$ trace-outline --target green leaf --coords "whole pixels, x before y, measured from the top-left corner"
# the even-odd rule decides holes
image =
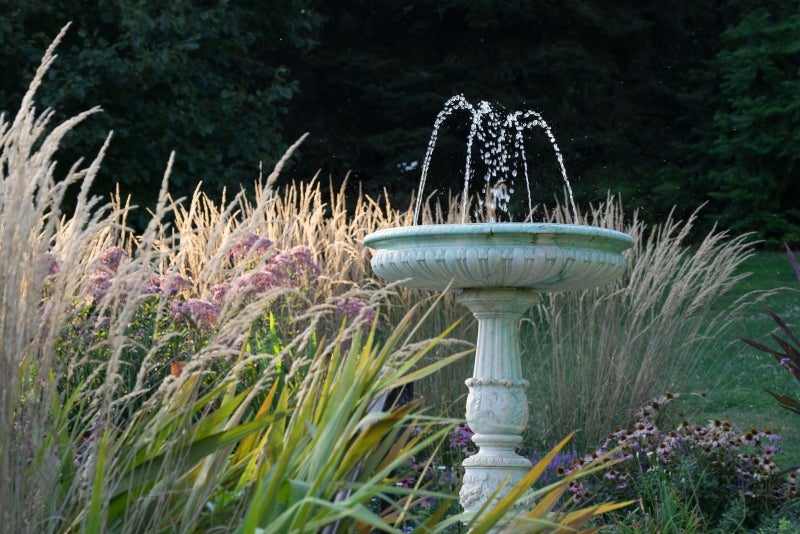
[[[108,455],[110,443],[110,431],[107,427],[103,433],[95,450],[96,458],[93,464],[94,468],[94,473],[91,496],[88,505],[85,528],[85,531],[89,533],[98,533],[103,531],[103,527],[106,523],[103,510],[105,493],[104,486],[105,470],[108,464]]]
[[[275,420],[283,416],[279,414],[273,414],[269,416],[244,423],[236,427],[202,438],[182,447],[178,447],[170,452],[169,458],[171,463],[170,468],[177,470],[184,470],[200,461],[204,457],[220,449],[237,443],[251,434],[265,428]],[[112,497],[107,520],[111,521],[121,516],[132,492],[141,490],[156,478],[163,475],[162,468],[165,460],[169,456],[164,452],[137,465],[128,473],[121,478],[119,486],[120,490]]]
[[[800,415],[800,400],[781,394],[775,392],[768,389],[763,390],[769,394],[778,401],[780,407],[796,413]]]

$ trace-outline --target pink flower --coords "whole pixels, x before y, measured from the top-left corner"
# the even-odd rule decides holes
[[[237,238],[234,245],[230,248],[227,254],[231,261],[235,263],[245,258],[257,258],[263,255],[273,244],[269,239],[260,237],[256,234],[251,232]]]
[[[235,289],[244,293],[245,298],[251,298],[274,288],[283,287],[293,288],[300,287],[302,283],[306,283],[315,280],[319,275],[321,270],[314,260],[311,250],[304,246],[296,246],[275,256],[258,271],[244,275],[234,283]]]
[[[170,319],[176,322],[180,322],[188,319],[197,327],[205,330],[212,327],[215,323],[217,319],[219,311],[218,307],[214,304],[206,300],[194,298],[191,298],[184,302],[174,301],[170,302]]]
[[[341,299],[337,304],[336,316],[341,319],[346,319],[350,322],[362,325],[365,329],[369,329],[374,321],[376,313],[375,310],[367,306],[365,302],[359,299],[349,297]]]
[[[257,294],[261,294],[269,290],[277,287],[292,286],[291,279],[283,275],[279,270],[275,269],[268,265],[263,269],[250,275],[247,284],[248,289],[249,289]]]
[[[217,284],[213,286],[209,289],[209,293],[213,301],[220,303],[224,301],[232,285],[224,281],[223,283]]]
[[[307,246],[299,245],[278,254],[273,260],[271,266],[278,273],[287,279],[295,281],[294,287],[297,287],[301,281],[313,281],[320,275],[321,271],[320,267],[315,262],[312,251]]]
[[[460,423],[450,432],[450,447],[459,448],[469,447],[471,444],[471,439],[473,435],[473,432],[467,424]]]
[[[54,275],[59,273],[60,269],[60,263],[57,257],[53,254],[49,252],[46,252],[41,260],[43,267],[46,267],[48,275]]]
[[[193,287],[192,281],[177,273],[171,273],[173,274],[158,277],[158,285],[162,293],[168,295],[175,295],[183,291],[187,291]]]
[[[87,283],[86,290],[92,298],[94,302],[99,303],[104,298],[111,286],[113,281],[113,275],[107,271],[99,269],[97,269],[89,278]]]
[[[127,252],[119,246],[112,246],[104,251],[97,260],[99,264],[112,273],[116,273],[122,260],[127,258],[128,256]]]

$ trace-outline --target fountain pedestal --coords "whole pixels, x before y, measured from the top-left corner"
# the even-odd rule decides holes
[[[370,263],[378,275],[408,287],[436,291],[456,291],[460,302],[470,309],[479,322],[474,374],[465,382],[469,388],[466,417],[480,452],[464,460],[465,474],[459,497],[466,512],[475,512],[489,501],[499,499],[531,469],[531,462],[515,453],[528,419],[527,382],[522,376],[518,329],[519,319],[539,298],[538,293],[592,288],[615,280],[626,268],[626,259],[621,253],[633,244],[631,236],[608,229],[584,226],[537,223],[472,223],[457,225],[423,225],[379,230],[365,237],[364,242],[376,251]]]
[[[468,307],[478,321],[478,335],[473,376],[465,381],[469,389],[466,408],[466,421],[474,433],[472,439],[479,449],[478,453],[464,460],[465,474],[459,495],[462,506],[468,512],[477,512],[489,499],[494,504],[525,476],[532,466],[529,460],[517,454],[515,450],[522,443],[522,434],[528,421],[528,404],[525,392],[530,383],[522,377],[518,330],[519,321],[528,308],[539,301],[538,295],[530,290],[510,288],[464,290],[458,297],[458,301]]]

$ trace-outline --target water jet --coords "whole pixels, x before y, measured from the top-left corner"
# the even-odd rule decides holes
[[[467,307],[477,319],[478,329],[473,375],[465,381],[469,390],[465,414],[479,452],[463,461],[465,472],[459,496],[464,511],[474,513],[490,500],[496,502],[530,470],[532,462],[516,453],[529,417],[526,393],[529,383],[522,375],[518,330],[519,321],[528,309],[538,302],[542,293],[588,289],[612,282],[624,272],[627,260],[622,253],[633,245],[633,239],[624,233],[588,225],[523,222],[465,222],[473,142],[480,141],[479,156],[488,169],[483,192],[492,198],[491,182],[500,180],[510,184],[512,169],[525,169],[529,211],[532,211],[523,137],[525,130],[541,127],[550,139],[560,165],[576,221],[577,214],[561,156],[550,129],[538,113],[531,111],[510,113],[503,117],[484,101],[473,107],[460,95],[450,99],[437,117],[423,166],[413,225],[379,230],[365,237],[364,243],[375,251],[370,264],[377,275],[404,286],[423,290],[456,292],[458,301]],[[461,224],[417,224],[421,207],[422,192],[439,128],[446,118],[460,109],[471,113]],[[490,199],[495,204],[482,206],[494,214],[504,212],[506,197]]]

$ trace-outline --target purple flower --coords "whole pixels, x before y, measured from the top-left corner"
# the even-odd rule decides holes
[[[471,438],[474,433],[466,423],[460,423],[450,432],[450,446],[454,448],[464,448],[470,446],[471,442]]]
[[[99,265],[103,266],[104,268],[115,274],[122,260],[127,258],[128,256],[127,252],[119,246],[112,246],[105,250],[100,256],[97,261]]]
[[[217,284],[213,286],[209,289],[209,293],[213,301],[218,303],[222,303],[225,299],[231,287],[231,283],[224,282],[223,283]]]
[[[170,319],[176,322],[180,322],[188,318],[193,324],[202,329],[207,329],[212,327],[215,323],[217,319],[219,311],[218,307],[214,304],[203,299],[191,298],[184,302],[174,301],[170,302]]]
[[[104,298],[111,286],[113,281],[113,275],[108,271],[97,269],[89,278],[87,283],[86,290],[92,298],[94,302],[99,303]]]
[[[441,475],[442,481],[446,484],[451,487],[455,487],[458,481],[458,478],[455,472],[451,469],[445,468]]]
[[[249,275],[246,285],[248,289],[256,294],[261,294],[271,289],[278,287],[283,287],[287,286],[292,287],[291,279],[279,270],[268,264],[261,270]]]
[[[312,251],[306,246],[300,245],[291,248],[278,254],[273,260],[271,265],[284,276],[295,281],[294,287],[298,286],[300,281],[313,281],[320,275],[321,271],[320,267],[315,262]]]
[[[46,252],[41,260],[42,266],[46,268],[48,275],[54,275],[59,273],[60,269],[60,262],[56,256],[50,252]]]
[[[573,447],[572,451],[561,452],[557,453],[546,469],[545,477],[548,481],[552,479],[552,474],[559,475],[563,474],[569,467],[576,463],[580,456],[576,449]]]
[[[95,302],[99,302],[105,297],[113,282],[116,273],[123,259],[129,257],[122,247],[114,246],[105,250],[99,257],[94,260],[95,268],[87,282],[86,290]],[[50,271],[53,275],[53,268],[51,264]],[[121,294],[120,298],[125,298]]]
[[[304,246],[296,246],[275,256],[259,270],[245,275],[234,282],[234,287],[237,292],[242,292],[246,298],[251,298],[256,295],[262,294],[271,289],[282,287],[297,288],[303,283],[315,280],[319,275],[321,271],[319,267],[315,262],[311,250]]]
[[[362,328],[369,329],[374,321],[376,315],[375,310],[367,306],[365,302],[359,299],[347,297],[342,299],[337,303],[336,316],[341,319],[346,319],[350,322],[363,325]]]
[[[273,243],[269,239],[260,237],[256,234],[251,232],[236,238],[234,245],[230,248],[227,254],[232,263],[236,263],[244,258],[257,258],[266,253]]]
[[[169,296],[174,296],[181,292],[190,290],[193,286],[193,283],[185,277],[177,273],[165,275],[153,275],[150,279],[150,285],[142,291],[146,295],[162,294]]]

